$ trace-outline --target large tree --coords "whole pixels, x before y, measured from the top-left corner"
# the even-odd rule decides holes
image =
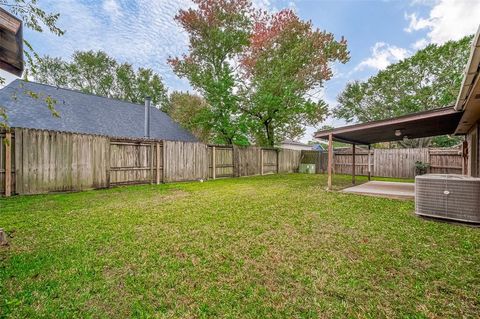
[[[463,75],[463,71],[469,55],[472,37],[469,36],[457,41],[449,41],[442,45],[431,44],[408,58],[391,65],[365,81],[357,81],[349,83],[338,98],[339,105],[334,109],[334,115],[350,122],[354,121],[363,122],[393,117],[424,110],[428,110],[445,106],[452,105],[456,99]]]
[[[153,70],[146,68],[141,68],[134,70],[131,64],[125,63],[120,63],[102,51],[76,51],[69,62],[59,58],[55,58],[47,56],[40,59],[36,60],[34,77],[36,81],[47,84],[73,89],[79,90],[86,93],[94,94],[129,101],[135,103],[143,103],[146,96],[150,96],[154,105],[162,107],[168,103],[167,91],[163,83],[160,75],[156,74]]]
[[[26,27],[38,32],[43,32],[47,30],[55,35],[60,36],[64,34],[64,30],[63,30],[57,26],[58,18],[61,16],[57,13],[50,13],[44,10],[38,5],[37,0],[0,0],[0,6],[20,18]],[[39,58],[33,48],[28,41],[24,39],[25,48],[24,53],[28,61],[33,61],[35,57]],[[8,128],[8,115],[5,110],[0,104],[0,128]],[[39,96],[34,92],[25,92],[25,93],[38,98],[42,98],[46,104],[52,111],[55,115],[54,106],[54,101],[48,97]],[[5,85],[5,79],[0,76],[0,86]]]
[[[338,105],[333,112],[336,117],[344,119],[348,122],[364,122],[383,119],[420,111],[433,109],[451,105],[455,102],[461,83],[464,67],[468,59],[472,37],[468,36],[460,40],[447,42],[443,45],[431,44],[408,58],[392,65],[365,81],[355,81],[348,84],[338,98]],[[434,144],[444,146],[458,143],[457,139],[442,138],[418,141],[400,142],[400,146],[411,146],[428,145],[432,140]]]
[[[336,41],[332,33],[315,29],[310,21],[303,21],[291,10],[283,10],[274,14],[259,13],[255,17],[255,22],[250,44],[242,58],[242,63],[246,85],[243,90],[247,98],[241,109],[248,117],[248,122],[257,143],[261,145],[273,146],[285,138],[295,139],[303,135],[305,125],[316,125],[323,120],[327,113],[327,104],[312,92],[319,92],[325,81],[329,80],[332,76],[331,63],[338,61],[344,63],[348,62],[349,56],[345,40]]]
[[[180,57],[170,58],[169,62],[178,76],[187,78],[192,86],[201,93],[210,106],[208,124],[212,129],[214,141],[219,143],[236,144],[247,144],[246,129],[242,117],[239,113],[239,98],[235,91],[238,83],[238,75],[236,71],[236,66],[240,55],[249,42],[251,23],[251,5],[249,0],[193,0],[196,7],[185,10],[181,10],[175,18],[187,33],[189,37],[189,53]]]
[[[209,119],[209,105],[201,96],[185,92],[174,91],[170,94],[169,103],[161,109],[168,114],[176,121],[191,132],[201,141],[205,143],[210,142],[211,136],[211,131],[208,125]]]

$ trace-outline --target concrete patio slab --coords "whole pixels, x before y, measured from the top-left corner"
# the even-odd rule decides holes
[[[390,198],[409,199],[414,199],[415,195],[415,187],[414,183],[396,182],[372,181],[360,185],[347,188],[342,190],[342,192],[359,194],[364,195],[384,197]]]

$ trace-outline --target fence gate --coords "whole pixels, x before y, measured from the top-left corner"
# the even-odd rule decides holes
[[[147,183],[159,183],[163,181],[163,146],[162,142],[123,140],[110,140],[110,148],[107,161],[109,164],[107,171],[108,185],[144,184]]]

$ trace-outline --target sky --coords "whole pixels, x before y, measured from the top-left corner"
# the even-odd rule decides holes
[[[466,35],[475,33],[480,23],[480,0],[253,0],[254,6],[273,12],[286,8],[292,8],[303,20],[311,20],[315,27],[331,32],[339,39],[343,35],[348,42],[351,58],[347,64],[333,64],[334,77],[325,84],[319,95],[333,108],[336,104],[336,98],[350,80],[364,80],[393,63],[406,58],[430,43],[441,44],[449,40],[456,40]],[[187,0],[38,0],[39,5],[47,11],[60,13],[59,26],[67,32],[60,38],[47,32],[40,33],[26,29],[24,36],[39,54],[62,57],[68,59],[75,50],[103,50],[121,62],[130,62],[136,67],[150,67],[160,74],[170,91],[177,90],[191,90],[187,80],[178,78],[167,63],[167,57],[177,56],[187,52],[188,38],[173,18],[180,8],[189,8],[192,4]],[[322,124],[340,126],[346,124],[341,120],[329,118]],[[317,128],[308,127],[302,141],[309,141]],[[14,80],[14,76],[6,76],[7,81]],[[5,72],[0,72],[1,76],[5,77]]]

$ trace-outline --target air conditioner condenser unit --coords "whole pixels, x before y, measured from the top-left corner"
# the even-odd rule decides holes
[[[416,214],[419,215],[447,219],[472,223],[480,223],[480,178],[469,177],[464,175],[448,174],[427,174],[415,177],[415,200]]]

